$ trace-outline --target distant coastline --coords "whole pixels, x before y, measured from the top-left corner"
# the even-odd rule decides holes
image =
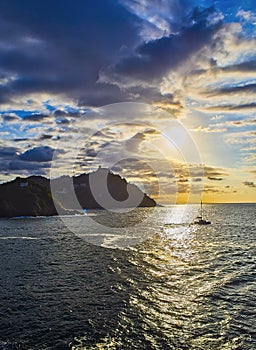
[[[136,186],[129,183],[119,175],[113,173],[108,169],[100,167],[97,171],[72,177],[64,176],[51,180],[41,176],[32,176],[24,178],[18,177],[14,180],[0,185],[0,217],[4,217],[8,218],[15,217],[30,217],[64,215],[70,215],[81,214],[84,209],[88,210],[93,209],[104,209],[99,200],[95,199],[95,193],[92,194],[89,182],[89,178],[96,178],[99,183],[105,179],[104,176],[107,176],[107,182],[109,194],[113,197],[116,203],[120,203],[120,207],[124,207],[129,194],[142,199],[137,207],[154,207],[158,204],[154,200],[144,193]],[[77,199],[77,206],[70,199],[73,190]],[[51,183],[53,183],[55,190],[53,195],[51,189]],[[102,193],[96,193],[96,197],[101,197]]]

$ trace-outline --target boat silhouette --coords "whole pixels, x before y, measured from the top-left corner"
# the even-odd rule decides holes
[[[203,212],[202,205],[202,201],[201,199],[200,215],[196,217],[193,223],[193,224],[202,225],[206,225],[211,224],[211,222],[207,220],[203,219]]]

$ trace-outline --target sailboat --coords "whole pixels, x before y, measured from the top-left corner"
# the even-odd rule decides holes
[[[204,219],[203,218],[202,199],[201,202],[200,215],[196,217],[196,218],[193,223],[195,224],[202,225],[206,225],[211,224],[211,222]]]

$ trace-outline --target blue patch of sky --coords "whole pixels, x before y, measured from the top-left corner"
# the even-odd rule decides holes
[[[232,22],[237,21],[238,17],[237,18],[237,13],[239,10],[250,11],[254,12],[255,10],[255,0],[245,0],[241,2],[242,1],[232,0],[218,0],[212,1],[206,0],[202,0],[200,1],[194,1],[194,6],[204,7],[208,7],[213,6],[218,10],[222,12],[225,17],[225,21]]]
[[[22,138],[26,137],[26,133],[24,133],[24,131],[20,129],[21,125],[22,124],[12,124],[10,125],[5,123],[1,123],[0,126],[0,136],[2,140],[8,140],[13,139]]]
[[[245,87],[249,85],[256,84],[256,80],[254,78],[250,79],[238,78],[228,78],[230,79],[225,78],[224,79],[217,82],[209,83],[210,84],[206,85],[206,89],[211,90],[225,89],[239,87]]]
[[[64,110],[67,113],[74,113],[81,112],[81,109],[79,107],[69,106],[71,105],[54,106],[48,101],[47,101],[43,103],[43,106],[51,113],[52,113],[60,108]],[[33,113],[33,111],[30,112]]]
[[[31,130],[41,128],[39,127],[44,127],[44,126],[41,122],[40,124],[36,123],[38,124],[26,124],[22,129],[24,133],[29,133],[28,135],[26,134],[26,136],[34,137],[38,135],[38,131],[34,132],[31,132]]]
[[[217,120],[216,118],[215,122],[217,123],[225,121],[241,121],[241,122],[248,119],[251,119],[251,116],[249,117],[243,114],[231,113],[226,114],[224,113],[216,113],[216,115],[223,115],[223,119],[221,120]]]
[[[50,112],[54,112],[56,109],[56,107],[52,106],[49,102],[49,101],[45,102],[43,104],[46,109]]]
[[[37,115],[42,114],[37,110],[32,110],[28,111],[24,110],[16,110],[10,109],[6,111],[1,111],[0,113],[3,115],[14,114],[23,119],[23,118],[33,115]]]
[[[225,22],[240,22],[243,26],[244,34],[249,37],[255,35],[256,27],[254,23],[246,22],[241,20],[241,17],[237,16],[239,10],[250,11],[256,15],[255,0],[246,0],[242,1],[232,0],[216,0],[214,1],[202,0],[200,1],[193,1],[193,5],[195,6],[206,8],[212,6],[214,6],[216,10],[219,10],[223,14]]]
[[[25,138],[33,138],[37,136],[38,136],[38,128],[44,128],[44,126],[42,123],[32,124],[27,124],[23,125],[23,123],[13,123],[9,124],[9,123],[2,122],[0,125],[0,136],[2,140],[11,140]],[[36,127],[36,131],[33,132],[32,130],[35,129]],[[31,114],[26,114],[28,115],[32,114],[30,113]]]
[[[64,107],[65,112],[70,113],[75,113],[80,111],[80,108],[70,107],[72,106],[66,105]]]

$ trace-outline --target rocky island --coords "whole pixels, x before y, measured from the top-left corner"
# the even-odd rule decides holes
[[[156,206],[156,202],[146,194],[141,191],[137,186],[129,183],[119,175],[113,173],[107,169],[99,168],[97,171],[72,177],[64,176],[51,180],[41,176],[32,176],[25,178],[18,177],[14,180],[0,185],[0,217],[38,216],[69,215],[78,213],[78,207],[70,200],[72,191],[73,191],[81,209],[102,209],[101,201],[97,201],[97,197],[101,197],[102,193],[92,193],[90,184],[90,180],[96,179],[98,182],[107,175],[107,185],[109,193],[116,203],[120,203],[120,207],[122,207],[129,195],[136,196],[141,199],[138,207],[152,207]],[[54,191],[50,191],[52,183],[54,187]]]

